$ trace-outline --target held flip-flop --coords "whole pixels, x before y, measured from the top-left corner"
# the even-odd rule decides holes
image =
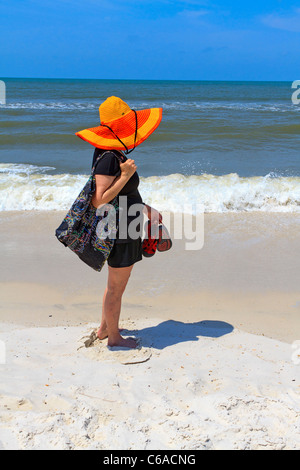
[[[151,224],[149,219],[145,224],[145,227],[146,237],[143,241],[142,248],[142,252],[143,256],[147,257],[151,257],[155,254],[157,247],[158,241],[158,237],[157,239],[156,234],[151,234]]]
[[[162,223],[159,227],[159,239],[157,245],[157,250],[161,252],[168,251],[172,246],[172,241],[170,237],[169,233],[165,226]]]
[[[161,223],[156,231],[155,226],[152,234],[151,231],[151,223],[149,219],[145,225],[145,230],[147,234],[147,238],[143,240],[142,250],[142,254],[146,257],[151,257],[155,254],[156,250],[161,252],[169,250],[172,246],[172,242],[170,236],[166,227]]]

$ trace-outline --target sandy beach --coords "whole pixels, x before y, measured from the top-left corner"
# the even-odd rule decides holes
[[[171,251],[144,260],[135,266],[124,299],[121,320],[124,334],[138,338],[140,347],[136,351],[108,349],[105,342],[96,341],[87,348],[85,343],[98,324],[101,313],[101,301],[106,282],[106,268],[100,273],[94,272],[55,239],[54,232],[65,212],[1,212],[1,327],[0,449],[192,449],[297,449],[300,444],[300,302],[299,279],[300,265],[299,214],[250,213],[206,214],[204,245],[199,251],[185,251],[183,240],[175,240]]]

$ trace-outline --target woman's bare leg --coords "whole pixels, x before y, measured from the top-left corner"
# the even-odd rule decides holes
[[[108,346],[120,346],[132,348],[136,348],[136,342],[132,339],[125,339],[120,335],[119,324],[122,297],[129,279],[133,266],[123,268],[116,268],[108,267],[108,281],[103,300],[102,319],[100,327],[98,331],[98,338],[103,339],[108,335]]]
[[[103,298],[102,305],[102,316],[100,325],[99,329],[97,333],[98,338],[102,340],[106,338],[107,338],[108,334],[107,330],[107,326],[104,313],[104,307],[107,291],[107,287],[106,287]]]
[[[107,287],[106,287],[103,298],[102,307],[102,316],[100,326],[98,330],[97,335],[100,340],[103,340],[108,337],[108,334],[106,321],[104,313],[105,308],[104,306],[106,298],[107,291]],[[119,329],[119,332],[122,332],[122,329]]]

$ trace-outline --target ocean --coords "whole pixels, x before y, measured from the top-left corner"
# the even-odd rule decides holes
[[[292,104],[292,82],[175,81],[4,79],[6,86],[6,105],[0,105],[0,211],[19,210],[67,210],[83,186],[90,172],[94,148],[74,135],[76,131],[99,125],[98,107],[109,95],[119,96],[134,109],[163,107],[163,119],[158,129],[129,156],[136,161],[141,182],[140,191],[145,202],[162,211],[182,211],[192,203],[194,212],[198,202],[206,212],[238,212],[243,211],[300,212],[300,104]]]

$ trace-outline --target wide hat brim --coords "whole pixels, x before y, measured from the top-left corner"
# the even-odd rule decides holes
[[[162,108],[150,108],[148,109],[136,111],[136,116],[134,111],[132,110],[119,118],[109,122],[102,122],[103,125],[83,130],[76,133],[77,136],[86,141],[95,147],[107,150],[114,149],[121,150],[125,150],[124,145],[116,138],[116,134],[125,145],[127,149],[131,149],[139,145],[149,137],[160,124],[162,117]],[[136,122],[136,117],[137,115],[137,131],[136,140],[135,142]],[[113,132],[105,126],[105,125],[109,126],[113,131]]]

